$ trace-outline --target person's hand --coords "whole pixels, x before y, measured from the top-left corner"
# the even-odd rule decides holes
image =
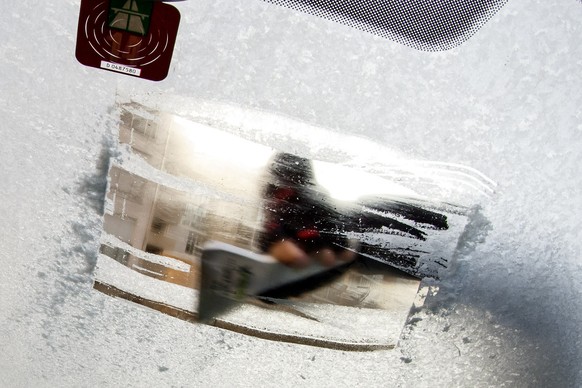
[[[340,250],[340,251],[325,247],[308,253],[302,249],[297,241],[292,239],[286,239],[272,243],[268,250],[269,254],[281,263],[294,268],[304,268],[315,262],[327,267],[331,267],[354,260],[356,257],[356,252],[345,249]]]

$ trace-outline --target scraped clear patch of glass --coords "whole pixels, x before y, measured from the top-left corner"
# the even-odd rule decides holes
[[[313,159],[252,140],[221,125],[213,125],[176,114],[155,104],[129,101],[119,103],[119,156],[112,161],[102,242],[95,286],[100,291],[131,300],[177,317],[195,322],[199,320],[233,330],[265,338],[339,348],[388,348],[394,346],[418,293],[421,279],[426,276],[437,277],[449,264],[469,210],[467,206],[429,200],[412,188],[393,180],[335,163]]]

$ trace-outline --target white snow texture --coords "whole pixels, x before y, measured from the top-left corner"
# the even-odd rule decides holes
[[[174,4],[181,11],[182,19],[169,77],[158,83],[86,67],[74,57],[79,0],[4,1],[0,21],[0,116],[1,120],[0,257],[0,387],[217,386],[399,386],[404,387],[499,386],[582,387],[582,237],[582,77],[582,4],[574,0],[510,1],[480,30],[463,45],[440,53],[423,52],[332,22],[257,0],[191,0]],[[115,97],[118,90],[182,95],[290,117],[345,135],[362,137],[415,158],[470,165],[499,183],[495,197],[483,205],[458,245],[456,270],[438,283],[441,292],[413,315],[396,350],[349,352],[263,340],[203,325],[189,323],[92,290],[92,275],[98,253],[106,168],[116,129]]]

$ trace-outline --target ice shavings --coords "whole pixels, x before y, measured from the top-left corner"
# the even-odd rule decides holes
[[[312,344],[339,349],[348,348],[358,349],[359,344],[363,350],[372,349],[393,348],[397,342],[404,323],[402,313],[388,313],[382,310],[364,309],[321,305],[321,304],[301,305],[291,304],[295,309],[308,314],[309,318],[300,318],[287,312],[266,310],[252,305],[240,305],[219,319],[241,327],[245,327],[269,333],[268,337],[297,343]]]
[[[99,255],[97,266],[95,273],[95,280],[104,284],[116,287],[132,295],[136,295],[151,301],[159,302],[168,306],[172,306],[183,310],[192,312],[196,311],[198,292],[194,289],[162,281],[141,275],[127,267],[104,255]]]

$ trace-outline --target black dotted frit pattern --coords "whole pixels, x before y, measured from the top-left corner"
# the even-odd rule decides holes
[[[268,2],[290,8],[334,21],[387,38],[423,51],[437,51],[448,50],[461,44],[469,38],[505,4],[508,0],[263,0]]]

